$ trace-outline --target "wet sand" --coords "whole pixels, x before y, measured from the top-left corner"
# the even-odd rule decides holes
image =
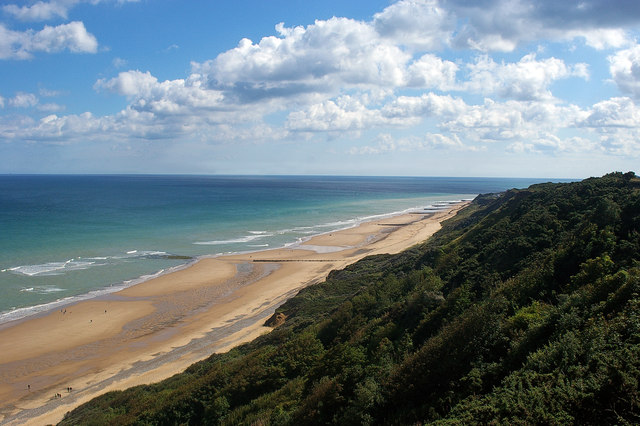
[[[410,214],[364,223],[356,227],[314,237],[301,246],[203,259],[184,269],[158,277],[112,294],[74,304],[40,316],[3,325],[0,330],[0,424],[47,424],[59,422],[65,413],[80,404],[108,391],[159,381],[183,370],[191,364],[216,352],[223,352],[269,331],[263,324],[279,306],[306,286],[323,281],[331,270],[342,268],[368,255],[399,252],[425,240],[440,228],[441,221],[454,215],[464,204],[460,203],[449,210],[426,214]]]

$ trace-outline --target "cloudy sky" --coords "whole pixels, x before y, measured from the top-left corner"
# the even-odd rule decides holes
[[[530,1],[506,0],[368,0],[364,1],[252,0],[217,1],[201,0],[2,0],[0,10],[0,173],[177,173],[200,174],[298,174],[555,177],[582,178],[616,170],[640,172],[640,6],[638,0]]]

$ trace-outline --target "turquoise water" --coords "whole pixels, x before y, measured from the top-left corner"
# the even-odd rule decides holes
[[[546,179],[505,179],[279,176],[38,176],[0,176],[0,323],[81,299],[113,291],[181,266],[200,256],[268,249],[298,243],[312,235],[352,226],[368,218],[427,207],[438,202],[473,198],[477,194],[527,186]]]

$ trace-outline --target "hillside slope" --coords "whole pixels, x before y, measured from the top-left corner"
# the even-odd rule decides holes
[[[341,271],[332,272],[326,282],[303,290],[278,310],[275,331],[226,354],[216,355],[161,383],[106,394],[70,412],[61,424],[386,424],[443,423],[545,423],[620,424],[640,422],[640,181],[633,173],[616,173],[571,184],[543,184],[494,196],[480,196],[428,242],[398,255],[369,257]]]

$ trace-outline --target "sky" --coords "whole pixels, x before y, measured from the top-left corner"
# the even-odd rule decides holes
[[[0,173],[286,174],[583,178],[615,171],[637,171],[640,160],[640,2],[636,0],[474,0],[338,0],[221,0],[0,0]]]

